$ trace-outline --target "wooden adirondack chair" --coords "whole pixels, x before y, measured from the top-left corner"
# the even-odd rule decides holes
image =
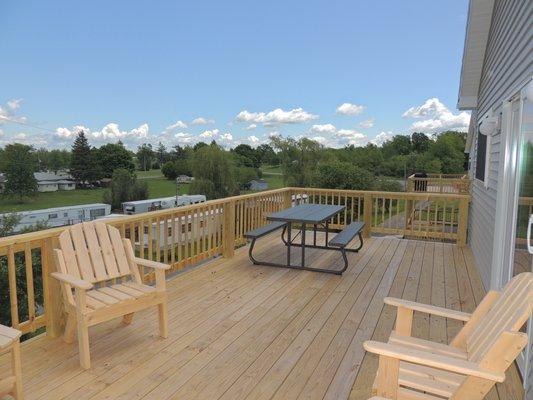
[[[11,352],[11,374],[0,379],[0,398],[4,398],[4,396],[8,394],[13,396],[16,400],[20,400],[24,399],[22,385],[20,347],[20,340],[21,332],[12,328],[0,325],[0,353]]]
[[[58,272],[53,272],[52,276],[60,281],[66,310],[68,316],[64,336],[66,343],[72,343],[77,325],[80,363],[84,369],[90,369],[90,360],[88,327],[121,316],[125,324],[131,323],[134,312],[157,305],[159,314],[159,332],[161,337],[166,338],[168,334],[165,276],[168,265],[135,257],[131,242],[121,237],[118,229],[100,222],[76,224],[64,231],[59,237],[60,249],[54,249]],[[138,268],[138,265],[155,269],[156,288],[142,283]]]
[[[384,303],[397,307],[397,315],[396,326],[387,343],[368,341],[364,343],[365,350],[379,355],[379,366],[372,394],[392,400],[443,400],[441,399],[468,400],[483,399],[496,382],[504,382],[505,372],[528,343],[528,336],[520,330],[532,314],[533,306],[533,273],[529,272],[515,276],[502,291],[490,291],[472,314],[421,304],[400,299],[386,298]],[[449,345],[445,345],[411,337],[411,327],[414,310],[416,311],[467,322]]]

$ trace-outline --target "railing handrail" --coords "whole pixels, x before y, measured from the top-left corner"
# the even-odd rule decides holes
[[[266,225],[268,213],[279,211],[299,202],[345,205],[345,209],[332,220],[330,226],[334,229],[342,229],[346,224],[356,220],[365,222],[364,234],[369,237],[371,233],[390,234],[402,234],[407,237],[454,241],[460,245],[466,244],[466,234],[470,196],[466,194],[439,192],[397,192],[291,187],[210,200],[202,203],[101,220],[106,223],[118,227],[123,237],[131,241],[140,257],[168,263],[172,272],[214,256],[232,257],[236,247],[246,243],[244,232]],[[52,253],[58,244],[57,237],[69,227],[65,226],[0,238],[0,257],[7,257],[9,292],[9,304],[12,316],[17,315],[11,324],[27,333],[45,325],[49,335],[58,336],[63,326],[61,312],[62,308],[59,285],[50,275],[55,269]],[[36,304],[31,272],[36,261],[41,264],[43,287],[43,304]],[[18,271],[26,271],[27,292],[17,293],[17,280],[24,279]],[[37,316],[33,308],[39,305],[44,306],[44,313]],[[28,306],[28,314],[22,313],[19,319],[22,304]],[[154,277],[143,273],[144,278],[149,281]],[[17,301],[19,294],[23,300]]]

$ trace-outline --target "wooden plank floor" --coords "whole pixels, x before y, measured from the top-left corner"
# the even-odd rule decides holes
[[[363,351],[362,342],[368,339],[386,340],[394,324],[394,310],[382,303],[383,297],[390,295],[471,312],[484,293],[470,250],[448,244],[388,238],[373,238],[367,240],[361,253],[349,255],[350,267],[342,276],[251,265],[247,257],[247,247],[240,248],[233,259],[215,259],[200,267],[168,281],[169,295],[170,337],[164,340],[157,337],[156,312],[136,313],[132,325],[124,326],[117,320],[94,327],[90,332],[92,370],[85,371],[79,368],[76,344],[70,345],[43,335],[25,342],[22,347],[24,385],[27,399],[226,399],[367,399],[377,366],[377,359]],[[415,314],[414,331],[416,336],[447,343],[461,325],[441,318]],[[521,399],[519,375],[514,367],[509,371],[507,381],[491,392],[489,399]],[[286,256],[277,234],[259,240],[257,248],[263,257],[280,258]],[[341,262],[336,252],[312,250],[308,254],[306,262],[315,265],[335,267]],[[8,360],[4,356],[0,361],[0,371],[5,370]],[[293,259],[297,263],[299,251],[295,250]]]

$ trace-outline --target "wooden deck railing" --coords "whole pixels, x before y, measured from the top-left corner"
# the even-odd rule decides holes
[[[427,177],[416,177],[415,174],[408,177],[406,191],[409,192],[419,192],[442,193],[468,194],[470,189],[470,178],[465,174],[427,174]]]
[[[332,224],[332,228],[340,228],[353,221],[357,220],[366,222],[365,235],[377,234],[396,234],[411,237],[454,241],[461,245],[466,244],[466,236],[469,196],[452,194],[356,191],[307,188],[285,188],[257,193],[214,200],[198,204],[105,220],[105,222],[119,228],[121,235],[131,241],[140,257],[164,262],[171,265],[170,273],[214,256],[233,257],[235,247],[245,244],[244,232],[265,225],[267,215],[301,202],[346,205],[345,211],[337,216]],[[51,251],[58,246],[57,239],[64,227],[0,238],[0,280],[0,288],[8,288],[0,293],[0,319],[25,333],[34,332],[43,327],[53,338],[61,333],[64,323],[62,302],[59,285],[50,275],[55,269]],[[150,282],[154,278],[146,271],[142,271],[145,281]]]

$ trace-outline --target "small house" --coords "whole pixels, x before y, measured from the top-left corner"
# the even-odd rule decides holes
[[[268,188],[268,183],[266,180],[262,179],[254,179],[249,182],[250,188],[250,190],[257,191],[267,190]]]

